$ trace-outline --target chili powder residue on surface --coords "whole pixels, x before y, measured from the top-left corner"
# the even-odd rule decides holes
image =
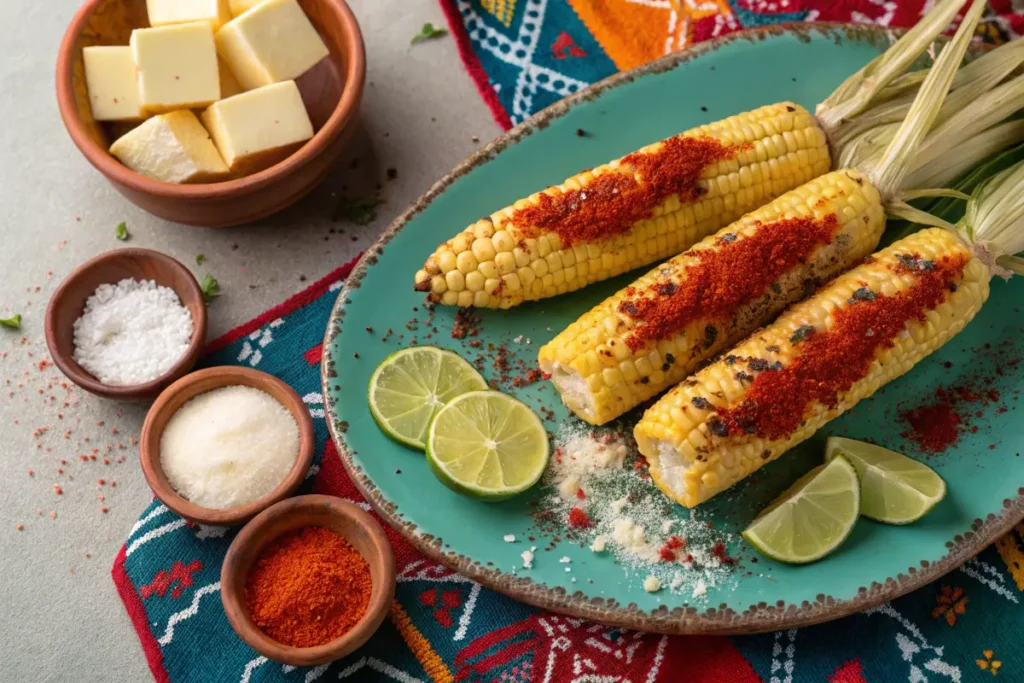
[[[823,219],[795,218],[781,220],[759,226],[755,234],[740,240],[717,239],[716,248],[689,252],[699,260],[685,268],[680,283],[660,281],[639,292],[640,296],[623,300],[619,305],[619,312],[628,315],[640,324],[624,340],[634,353],[651,341],[668,339],[696,320],[724,320],[732,318],[740,307],[764,295],[781,276],[799,264],[805,262],[815,250],[832,239],[839,226],[837,215],[831,214]]]
[[[372,587],[369,567],[366,561],[347,540],[329,528],[310,526],[283,535],[268,546],[251,569],[245,585],[245,602],[250,615],[259,628],[276,641],[295,647],[310,647],[323,644],[346,633],[362,618],[368,608]]]
[[[585,188],[569,191],[551,196],[541,193],[537,204],[516,210],[510,219],[529,236],[542,230],[557,233],[564,247],[609,237],[625,232],[637,221],[653,216],[653,209],[670,196],[678,195],[683,202],[693,201],[703,193],[698,183],[706,167],[731,157],[748,147],[744,145],[726,146],[711,137],[674,137],[666,139],[657,150],[649,153],[635,152],[622,158],[619,170],[601,173]]]
[[[1000,391],[988,388],[994,379],[990,377],[976,376],[962,383],[947,387],[939,386],[931,397],[932,401],[900,412],[899,416],[910,427],[900,435],[909,441],[921,452],[927,454],[937,454],[958,443],[964,433],[978,433],[979,427],[973,422],[985,414],[981,409],[995,404],[997,414],[1005,413],[1009,409],[1002,403]],[[1014,364],[1008,367],[1015,368],[1017,363],[1010,362]],[[997,369],[998,374],[1004,374]]]
[[[944,301],[950,292],[950,286],[960,278],[968,256],[945,257],[926,270],[896,266],[903,272],[913,272],[918,281],[914,286],[893,296],[878,295],[874,299],[838,310],[833,313],[834,324],[829,330],[817,333],[799,344],[799,355],[787,366],[778,370],[758,374],[742,402],[738,406],[717,410],[726,434],[752,433],[762,438],[773,440],[786,438],[800,427],[809,406],[818,403],[831,407],[837,405],[840,395],[866,376],[878,349],[893,347],[896,338],[911,320],[924,321],[926,313]]]

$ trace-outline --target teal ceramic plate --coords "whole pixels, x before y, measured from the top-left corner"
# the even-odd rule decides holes
[[[895,598],[957,567],[1024,517],[1024,461],[1018,455],[1024,441],[1024,425],[1015,409],[1020,373],[1013,355],[1024,351],[1016,321],[1024,295],[1022,282],[996,283],[989,303],[967,330],[899,381],[757,475],[698,509],[699,515],[732,536],[728,550],[742,559],[728,580],[709,587],[705,596],[642,590],[643,575],[564,538],[552,552],[542,550],[552,538],[538,534],[529,495],[493,506],[460,497],[435,480],[422,455],[389,440],[376,426],[366,406],[367,381],[377,364],[395,349],[413,343],[432,343],[472,357],[492,344],[516,345],[519,358],[535,361],[535,350],[579,315],[630,280],[628,276],[557,298],[505,311],[480,311],[482,350],[450,337],[456,310],[438,307],[427,324],[422,294],[412,291],[413,275],[434,247],[480,216],[579,171],[691,127],[772,102],[791,99],[811,108],[845,77],[874,57],[888,43],[880,30],[850,26],[798,27],[732,35],[608,80],[542,112],[472,157],[427,193],[366,254],[341,293],[326,333],[323,386],[329,425],[347,471],[378,512],[425,554],[488,586],[526,602],[568,614],[639,629],[675,633],[740,633],[786,628],[828,620]],[[799,474],[822,460],[824,436],[835,433],[877,442],[906,452],[904,410],[930,401],[939,386],[966,382],[999,398],[976,398],[961,412],[971,423],[955,448],[928,460],[949,483],[949,497],[921,522],[908,527],[885,527],[863,519],[840,550],[817,564],[798,568],[773,563],[747,549],[735,533]],[[542,401],[555,410],[547,424],[553,432],[569,415],[545,381],[511,392],[532,404]],[[536,536],[537,556],[533,569],[521,569],[524,543],[505,543],[504,535]],[[690,512],[672,505],[667,514],[687,519]],[[557,559],[571,559],[571,573]]]

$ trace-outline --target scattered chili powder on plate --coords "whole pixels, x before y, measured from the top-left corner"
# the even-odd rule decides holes
[[[568,517],[569,526],[573,528],[589,528],[593,523],[592,521],[584,510],[578,507],[573,507],[570,511]]]
[[[918,279],[915,285],[893,296],[879,295],[872,300],[834,311],[832,328],[820,332],[801,342],[798,356],[786,367],[770,372],[761,372],[754,380],[740,405],[717,410],[722,427],[720,435],[751,433],[770,440],[782,439],[796,431],[804,420],[808,408],[816,403],[831,407],[836,405],[840,395],[864,377],[880,348],[890,348],[910,320],[925,320],[925,314],[946,299],[954,282],[961,276],[968,257],[960,255],[941,259],[930,269],[914,269],[897,265],[900,270],[913,273]]]
[[[310,526],[283,535],[268,546],[250,570],[244,591],[245,602],[251,618],[267,635],[281,643],[296,647],[311,647],[326,643],[348,632],[366,612],[371,594],[371,579],[368,563],[350,543],[337,533],[325,527]]]
[[[666,140],[654,152],[635,152],[623,157],[618,171],[609,171],[596,176],[588,186],[554,195],[540,193],[537,204],[516,210],[510,219],[530,237],[541,231],[555,232],[560,238],[563,248],[582,242],[592,241],[623,233],[639,220],[651,217],[654,208],[673,195],[679,195],[682,202],[692,201],[703,193],[698,183],[705,168],[714,163],[731,157],[745,149],[746,145],[726,146],[711,137],[673,137]]]
[[[634,353],[649,341],[667,339],[697,320],[717,321],[731,319],[740,307],[764,295],[787,272],[804,261],[818,248],[831,240],[839,225],[836,215],[831,213],[825,219],[791,218],[761,225],[753,235],[740,240],[719,238],[714,249],[691,250],[689,254],[698,260],[685,268],[680,282],[659,281],[619,304],[619,312],[627,314],[639,324],[624,341]],[[710,333],[708,346],[714,341],[716,334]]]

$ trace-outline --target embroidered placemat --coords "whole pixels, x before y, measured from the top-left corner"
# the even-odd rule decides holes
[[[1008,680],[1024,680],[1024,608],[1024,525],[939,582],[894,602],[830,624],[749,637],[668,637],[618,629],[539,611],[487,589],[424,558],[387,527],[396,558],[398,578],[396,598],[388,620],[366,646],[352,656],[328,666],[297,669],[266,660],[238,639],[225,617],[219,595],[220,566],[234,532],[223,528],[190,525],[155,500],[143,511],[115,561],[112,574],[157,682],[226,682],[344,680],[434,681],[644,683],[790,683],[797,681],[860,683],[988,680],[994,674]],[[317,441],[316,460],[303,491],[337,495],[367,506],[347,477],[327,433],[320,387],[319,365],[324,328],[350,263],[300,294],[210,344],[203,365],[248,365],[282,378],[300,393],[313,415]]]

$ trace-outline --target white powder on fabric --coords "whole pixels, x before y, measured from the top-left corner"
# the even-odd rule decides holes
[[[563,424],[555,440],[554,455],[543,480],[547,491],[541,506],[557,519],[566,520],[574,507],[586,513],[590,527],[572,529],[573,537],[586,543],[594,553],[609,553],[627,573],[649,586],[658,581],[658,590],[668,590],[693,602],[705,601],[708,587],[736,581],[731,570],[711,550],[717,543],[730,541],[732,535],[711,529],[697,510],[686,510],[666,499],[646,475],[632,466],[639,458],[631,439],[608,428],[594,428],[575,419]]]
[[[115,285],[103,284],[86,300],[84,312],[73,325],[74,360],[104,384],[112,386],[132,386],[155,380],[169,371],[187,353],[194,328],[191,314],[171,288],[159,286],[152,280],[140,281],[125,278]]]
[[[171,486],[186,499],[204,508],[223,509],[246,504],[268,494],[284,480],[298,457],[300,439],[298,425],[290,412],[268,393],[249,386],[226,386],[198,395],[183,405],[171,416],[160,438],[161,465]]]

